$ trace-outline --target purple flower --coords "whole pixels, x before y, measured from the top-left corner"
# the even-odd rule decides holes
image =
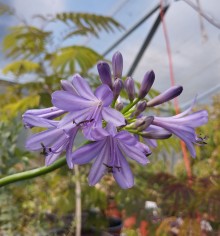
[[[107,122],[111,122],[116,126],[120,126],[125,124],[125,120],[123,115],[119,112],[114,109],[109,107],[111,105],[113,98],[113,94],[111,90],[108,86],[104,84],[100,86],[96,89],[95,93],[93,93],[87,82],[79,75],[77,74],[73,76],[72,84],[74,88],[74,93],[67,91],[57,91],[52,94],[52,102],[54,106],[58,108],[69,112],[63,120],[62,124],[70,122],[74,122],[75,124],[79,124],[83,122],[90,122],[96,126],[102,126],[102,118]]]
[[[208,119],[208,115],[207,111],[203,110],[187,115],[191,110],[193,105],[190,108],[183,112],[177,115],[170,117],[154,117],[154,121],[152,123],[157,126],[161,127],[174,134],[178,137],[183,141],[184,141],[192,157],[196,157],[195,149],[193,144],[202,144],[202,138],[198,137],[197,136],[195,132],[195,128],[207,123]]]
[[[138,162],[143,165],[147,164],[149,162],[146,156],[150,154],[150,152],[146,145],[138,144],[136,138],[126,131],[121,131],[117,133],[116,129],[113,125],[109,123],[105,130],[100,128],[95,129],[93,133],[95,142],[91,143],[76,150],[72,155],[72,160],[73,164],[85,164],[95,159],[90,172],[89,177],[89,184],[93,186],[107,173],[112,173],[115,179],[122,189],[131,188],[134,184],[134,180],[133,175],[127,162],[126,157],[128,157]]]
[[[73,165],[71,161],[70,156],[72,153],[73,145],[75,137],[80,127],[72,123],[67,124],[67,122],[64,127],[60,125],[61,121],[54,121],[43,118],[28,114],[23,115],[23,122],[30,127],[36,126],[48,128],[48,129],[39,133],[33,135],[29,137],[26,143],[26,147],[28,150],[35,151],[42,150],[42,154],[45,155],[45,165],[50,165],[60,156],[63,151],[66,151],[66,158],[69,168],[73,168]]]

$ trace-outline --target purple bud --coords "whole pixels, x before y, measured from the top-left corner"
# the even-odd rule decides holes
[[[129,100],[132,101],[134,100],[135,96],[135,89],[134,80],[130,77],[128,77],[125,81],[125,88],[127,92]]]
[[[117,109],[115,110],[121,111],[122,110],[124,106],[123,103],[119,102],[121,103],[117,103],[115,107]]]
[[[116,78],[120,78],[122,77],[123,63],[123,59],[122,54],[118,51],[115,53],[114,54],[112,58],[112,65],[113,73],[115,80]]]
[[[153,116],[150,116],[146,117],[142,117],[136,120],[133,125],[132,128],[137,129],[139,131],[145,130],[148,126],[149,128],[149,125],[153,122],[154,118]]]
[[[145,131],[147,132],[143,131],[145,132],[140,133],[141,136],[145,138],[152,139],[167,139],[171,137],[173,135],[167,131],[161,132],[162,131],[158,132],[149,132]]]
[[[137,128],[138,131],[142,131],[147,129],[151,124],[153,122],[154,118],[153,116],[147,116],[149,117],[144,117],[143,121],[144,119],[144,123]]]
[[[74,94],[76,95],[77,94],[74,88],[74,87],[70,81],[66,80],[61,80],[61,85],[63,90]]]
[[[168,101],[178,96],[182,93],[183,89],[183,87],[181,86],[174,86],[170,88],[159,95],[155,97],[151,100],[148,103],[147,101],[147,106],[150,107],[156,106],[163,103]]]
[[[114,99],[117,99],[120,93],[123,88],[123,81],[121,79],[117,78],[114,82],[113,87],[113,93]]]
[[[155,75],[153,71],[151,70],[152,71],[148,71],[145,75],[142,82],[139,93],[138,97],[139,99],[143,99],[147,94],[151,88],[153,84],[155,79]]]
[[[138,103],[136,107],[136,111],[134,112],[134,116],[138,116],[139,115],[146,109],[147,105],[146,101],[142,101]]]
[[[113,85],[112,84],[111,72],[110,67],[108,64],[109,63],[103,62],[105,61],[100,61],[97,65],[98,72],[101,80],[103,84],[107,84],[112,90]]]

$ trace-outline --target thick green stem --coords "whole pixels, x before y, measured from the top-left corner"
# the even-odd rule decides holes
[[[20,181],[37,177],[51,172],[65,165],[66,165],[66,157],[62,157],[64,158],[61,158],[51,165],[50,166],[46,166],[23,172],[14,174],[0,179],[0,187],[16,182]],[[85,141],[83,145],[89,144],[92,141]]]
[[[62,158],[61,158],[51,165],[50,166],[46,166],[23,172],[14,174],[9,176],[3,177],[5,178],[0,179],[0,187],[16,182],[23,180],[34,178],[51,172],[65,165],[66,165],[66,158],[64,157]]]
[[[136,99],[125,107],[123,108],[122,113],[124,114],[128,111],[141,100],[138,98],[136,98]]]

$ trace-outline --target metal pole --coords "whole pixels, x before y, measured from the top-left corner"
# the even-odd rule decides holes
[[[101,55],[105,56],[112,50],[127,37],[136,29],[142,24],[155,12],[160,8],[160,5],[158,5],[153,9],[145,16],[137,23],[128,31],[118,40],[108,49]]]
[[[145,51],[151,41],[151,40],[153,37],[161,21],[160,12],[152,27],[144,42],[139,51],[136,57],[127,74],[127,75],[131,76],[135,70]],[[165,14],[169,7],[169,5],[163,8],[164,15]]]

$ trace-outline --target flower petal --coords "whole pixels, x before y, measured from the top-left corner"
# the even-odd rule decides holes
[[[115,138],[120,139],[120,141],[124,143],[125,144],[133,146],[134,145],[137,143],[137,139],[132,135],[130,133],[126,131],[121,131],[115,135]]]
[[[95,102],[93,101],[88,100],[78,96],[76,96],[65,91],[57,91],[52,94],[52,101],[53,105],[57,107],[66,111],[78,111],[89,107],[95,105]]]
[[[90,140],[93,141],[97,141],[102,140],[106,137],[109,136],[109,133],[104,129],[100,127],[85,127],[87,128],[83,128],[83,132],[85,137]]]
[[[108,123],[106,127],[106,131],[113,137],[117,134],[117,130],[115,126],[111,123]]]
[[[108,142],[104,144],[101,150],[101,151],[93,164],[89,174],[88,180],[89,178],[89,185],[92,186],[96,184],[103,176],[106,172],[106,166],[103,164],[108,162],[107,161],[110,155],[110,151],[109,144]]]
[[[52,152],[47,155],[45,159],[45,165],[48,166],[52,164],[58,159],[62,152],[66,147],[67,143],[63,143],[63,145],[58,148],[54,153]]]
[[[72,83],[79,96],[81,96],[86,99],[91,100],[95,100],[95,101],[97,100],[92,91],[89,85],[86,80],[82,78],[79,74],[76,74],[73,76]]]
[[[125,125],[125,119],[123,115],[118,111],[112,108],[108,107],[103,107],[102,111],[102,115],[103,119],[107,122],[109,122],[115,125],[116,126],[120,126]]]
[[[41,150],[42,148],[42,144],[46,147],[48,147],[58,139],[64,134],[64,131],[60,129],[54,128],[55,129],[50,129],[33,135],[27,140],[26,144],[26,148],[33,151],[37,150]]]
[[[126,160],[123,155],[120,151],[119,148],[117,151],[118,159],[120,163],[119,163],[121,168],[119,170],[115,169],[117,170],[114,169],[113,175],[115,179],[122,189],[124,189],[131,188],[134,184],[134,178],[130,168],[127,161]]]
[[[48,120],[48,119],[43,118],[32,115],[25,115],[25,113],[22,117],[24,125],[29,128],[35,127],[39,127],[52,128],[57,126],[59,122],[59,121]]]
[[[144,140],[147,144],[148,145],[154,148],[158,147],[157,146],[157,141],[153,139],[150,139],[144,138]]]
[[[63,90],[73,94],[76,95],[78,95],[76,90],[75,89],[73,85],[70,81],[66,80],[61,80],[60,83],[61,81],[61,85]]]
[[[103,145],[105,145],[105,140],[101,140],[103,141],[99,141],[88,144],[81,147],[75,151],[71,154],[71,160],[73,164],[79,164],[79,165],[88,163],[89,162],[98,155],[99,155],[100,152],[104,152],[101,150],[103,149]]]
[[[134,160],[143,165],[145,165],[149,162],[147,158],[143,152],[138,149],[138,148],[134,146],[130,146],[125,144],[121,142],[118,142],[119,147],[123,154],[128,157]]]
[[[26,115],[36,115],[38,116],[50,113],[56,111],[61,110],[55,107],[48,107],[50,108],[36,109],[32,109],[28,110],[23,114]]]
[[[73,153],[72,151],[75,138],[76,135],[78,131],[78,127],[76,127],[76,128],[72,130],[73,131],[69,134],[70,136],[70,137],[68,145],[66,149],[66,160],[69,168],[71,169],[73,168],[72,157],[72,153]]]
[[[101,102],[102,100],[103,106],[109,106],[112,102],[113,98],[113,94],[111,90],[108,85],[102,84],[104,85],[99,86],[96,90],[95,93],[95,95]]]

